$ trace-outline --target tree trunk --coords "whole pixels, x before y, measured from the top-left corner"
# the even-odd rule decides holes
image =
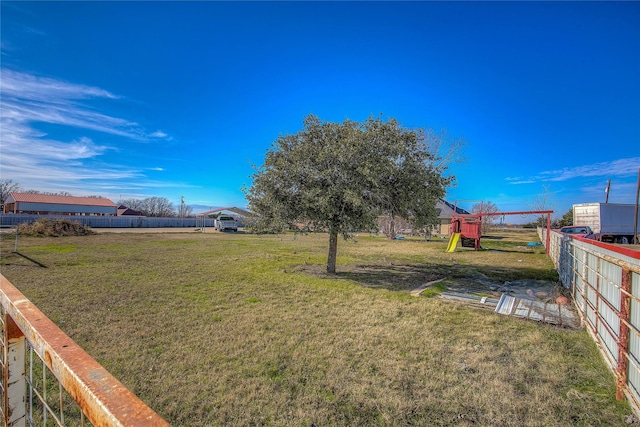
[[[335,274],[336,272],[337,244],[338,240],[338,234],[337,230],[332,226],[329,231],[329,248],[327,264],[327,273],[331,274]]]
[[[387,237],[390,239],[395,239],[396,234],[395,227],[395,217],[392,213],[391,218],[389,231],[389,235]]]

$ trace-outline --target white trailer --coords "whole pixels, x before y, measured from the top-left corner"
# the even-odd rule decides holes
[[[635,204],[630,204],[598,203],[573,204],[573,225],[588,225],[593,231],[597,240],[612,243],[633,243]]]

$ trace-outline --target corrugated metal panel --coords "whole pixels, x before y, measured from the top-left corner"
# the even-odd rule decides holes
[[[546,303],[541,301],[519,298],[503,293],[495,308],[495,312],[500,314],[507,315],[564,326],[575,328],[579,328],[580,324],[579,317],[570,306],[564,306],[553,303]]]
[[[638,329],[640,326],[640,302],[635,298],[640,299],[640,274],[632,273],[632,295],[636,297],[631,299],[630,323],[635,326],[631,328],[629,344],[629,351],[630,359],[628,376],[628,380],[631,392],[637,401],[640,401],[640,337],[638,334]]]
[[[70,204],[54,204],[30,202],[19,202],[16,209],[19,213],[21,211],[40,212],[44,213],[49,212],[72,213],[99,214],[107,214],[116,215],[117,211],[117,206],[88,205]]]
[[[597,320],[596,312],[597,302],[595,296],[593,293],[589,296],[588,300],[590,304],[588,304],[585,306],[585,316],[592,330],[596,330]]]
[[[575,286],[582,292],[584,292],[584,289],[588,287],[583,280],[586,279],[585,269],[585,265],[584,261],[586,258],[586,252],[580,248],[574,247],[572,245],[573,253],[573,275],[574,277],[573,281]]]
[[[575,240],[554,232],[551,236],[549,254],[557,268],[563,285],[571,288],[576,307],[582,311],[584,321],[595,340],[600,343],[603,355],[619,380],[615,395],[626,394],[636,414],[640,413],[640,252],[597,242]],[[624,270],[631,274],[631,291],[628,334],[620,338],[622,322],[620,318]],[[627,347],[625,364],[618,364],[620,354],[618,342]],[[620,372],[617,366],[626,366],[626,372]]]
[[[622,276],[622,268],[606,260],[601,260],[600,267],[601,280],[600,283],[600,291],[601,295],[610,305],[614,307],[616,311],[608,309],[602,312],[603,316],[607,323],[613,327],[615,326],[615,331],[619,326],[618,314],[620,310],[620,298],[621,294],[620,287]]]
[[[618,346],[614,338],[603,324],[603,322],[599,322],[598,325],[597,333],[600,339],[603,344],[603,348],[607,351],[609,359],[613,360],[616,365],[618,360]]]
[[[621,271],[620,267],[606,260],[602,259],[600,262],[600,281],[599,286],[601,298],[607,301],[609,305],[602,303],[599,307],[599,315],[601,319],[598,325],[598,334],[602,343],[610,358],[617,366],[619,351],[617,340],[619,338],[620,324],[619,314],[620,308],[620,297]],[[605,328],[606,323],[609,328]],[[610,304],[613,308],[609,307]]]
[[[164,218],[101,216],[51,215],[11,214],[0,214],[0,225],[5,226],[12,226],[24,223],[32,223],[42,218],[57,219],[61,219],[78,222],[84,225],[96,228],[153,228],[176,227],[197,227],[195,218]],[[214,219],[207,219],[205,227],[214,227]]]
[[[590,314],[594,317],[591,318],[593,324],[595,325],[595,310],[598,304],[596,291],[592,287],[587,287],[585,293],[585,300],[583,304],[578,306],[585,310],[588,310],[586,314]]]
[[[618,316],[618,312],[607,305],[608,304],[601,303],[598,308],[598,312],[600,316],[602,324],[603,320],[611,330],[613,334],[613,338],[615,339],[619,338],[620,320]]]
[[[587,254],[587,283],[595,284],[597,280],[597,274],[599,262],[597,257],[592,254]]]
[[[640,260],[637,255],[633,256],[626,255],[623,250],[616,250],[621,248],[611,244],[605,244],[598,242],[584,241],[574,240],[572,245],[578,247],[583,248],[589,252],[594,253],[600,258],[607,257],[632,265],[640,267]],[[556,235],[559,233],[551,233]],[[600,246],[596,246],[597,243]]]

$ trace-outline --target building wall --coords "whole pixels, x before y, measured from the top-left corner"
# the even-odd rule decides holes
[[[449,237],[450,236],[451,228],[451,219],[449,218],[441,218],[440,221],[439,229],[439,233],[440,235]]]
[[[81,205],[61,204],[36,203],[34,202],[17,202],[16,205],[15,212],[12,208],[11,212],[20,213],[58,213],[79,215],[79,214],[102,215],[116,215],[118,207]]]

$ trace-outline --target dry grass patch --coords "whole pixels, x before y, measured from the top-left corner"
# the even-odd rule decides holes
[[[19,235],[37,236],[46,237],[79,236],[94,234],[90,227],[82,225],[82,224],[76,221],[62,220],[63,219],[52,220],[47,218],[43,218],[31,224],[23,223],[18,226],[18,231]]]
[[[197,234],[107,234],[59,239],[25,238],[20,241],[20,256],[11,253],[13,240],[2,240],[2,272],[78,343],[166,419],[175,426],[248,425],[304,426],[353,425],[456,425],[527,426],[620,425],[630,410],[626,403],[615,402],[615,382],[587,334],[507,317],[433,299],[410,297],[407,291],[433,278],[482,274],[497,278],[548,278],[553,265],[544,255],[517,242],[508,251],[492,252],[489,240],[485,251],[444,253],[446,242],[407,239],[396,241],[365,235],[352,242],[339,242],[338,276],[325,275],[327,235],[263,236],[215,233]]]

